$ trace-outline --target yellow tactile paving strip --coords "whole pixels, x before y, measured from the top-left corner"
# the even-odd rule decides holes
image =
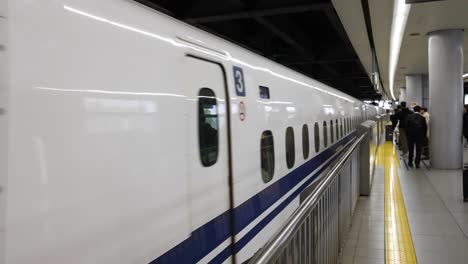
[[[387,264],[400,263],[417,263],[415,252],[407,217],[405,205],[402,193],[397,169],[399,165],[398,154],[396,150],[391,142],[386,142],[383,148],[380,148],[378,155],[380,162],[384,161],[385,174],[385,210],[385,258]]]

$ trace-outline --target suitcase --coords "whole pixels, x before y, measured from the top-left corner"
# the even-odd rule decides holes
[[[391,125],[387,125],[386,127],[385,134],[386,141],[393,141],[393,127]]]

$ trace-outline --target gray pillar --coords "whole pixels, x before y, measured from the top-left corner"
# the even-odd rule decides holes
[[[423,92],[422,83],[422,79],[421,74],[416,74],[414,75],[407,75],[406,78],[406,98],[407,106],[411,109],[415,106],[417,105],[422,106]]]
[[[429,67],[429,94],[430,106],[429,113],[431,114],[430,125],[431,132],[430,134],[431,150],[430,159],[432,167],[438,169],[458,169],[462,168],[463,153],[462,130],[463,108],[463,30],[442,30],[429,33],[429,47],[428,51]]]
[[[399,102],[406,101],[406,89],[404,88],[400,88]]]

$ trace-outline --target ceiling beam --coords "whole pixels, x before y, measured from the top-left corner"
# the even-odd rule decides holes
[[[274,34],[279,38],[290,45],[300,53],[303,54],[307,54],[308,52],[306,48],[297,41],[293,39],[290,35],[276,26],[265,18],[263,17],[256,17],[255,20],[266,28]]]
[[[256,18],[260,17],[282,15],[286,14],[301,13],[312,11],[325,10],[333,9],[332,4],[330,3],[315,3],[313,4],[301,5],[286,7],[266,9],[262,9],[245,11],[238,12],[196,17],[190,17],[183,19],[189,23],[208,23],[225,21],[241,19]]]
[[[355,62],[360,61],[356,58],[333,59],[325,60],[317,60],[309,58],[304,59],[295,61],[282,61],[283,64],[288,65],[300,65],[319,64],[327,64],[340,63]]]
[[[324,11],[329,21],[332,25],[340,39],[341,39],[347,48],[349,50],[354,51],[354,49],[343,26],[341,22],[338,17],[338,16],[333,8],[331,8],[324,10]]]
[[[317,81],[327,81],[344,80],[361,79],[368,79],[368,77],[366,76],[338,76],[340,77],[333,78],[329,78],[317,79]]]

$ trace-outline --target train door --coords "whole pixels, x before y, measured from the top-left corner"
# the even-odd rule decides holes
[[[192,238],[196,238],[194,242],[199,244],[201,259],[197,258],[193,261],[210,261],[214,256],[212,251],[231,249],[231,210],[232,194],[230,188],[229,129],[229,115],[225,74],[222,65],[195,57],[187,56],[185,60],[186,69],[184,78],[187,82],[188,96],[190,107],[188,112],[189,128],[187,132],[190,152],[189,158],[189,195]]]

